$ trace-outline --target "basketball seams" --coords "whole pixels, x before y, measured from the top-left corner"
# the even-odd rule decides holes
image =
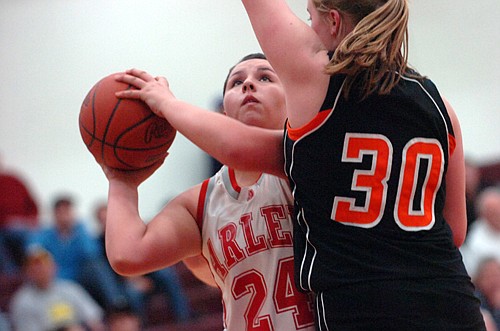
[[[87,143],[86,139],[84,139],[84,142],[87,148],[91,148],[95,140],[100,141],[96,136],[95,132],[96,128],[96,116],[94,112],[95,93],[97,84],[89,91],[89,92],[87,97],[86,97],[82,106],[82,110],[88,108],[88,103],[85,103],[85,100],[90,99],[92,104],[91,108],[91,112],[92,126],[91,131],[85,126],[84,122],[85,121],[81,118],[85,116],[83,111],[80,112],[79,120],[79,124],[80,130],[82,133],[82,128],[90,137],[90,142]]]
[[[154,155],[153,157],[158,159],[166,153],[162,148],[171,143],[173,139],[171,139],[165,143],[144,148],[145,147],[125,147],[119,145],[121,139],[126,135],[142,125],[151,122],[155,119],[156,115],[152,114],[151,115],[144,117],[141,121],[137,122],[133,125],[128,127],[121,132],[116,138],[112,144],[107,144],[112,147],[115,158],[119,161],[124,165],[128,167],[133,167],[131,164],[123,160],[119,153],[123,151],[148,152],[158,150],[158,153],[156,157]],[[148,153],[140,156],[144,156],[146,160],[149,160],[152,156]]]
[[[153,120],[157,116],[153,114],[148,116],[147,116],[138,122],[134,123],[133,125],[123,129],[121,133],[117,136],[112,145],[113,147],[117,147],[121,149],[122,149],[120,145],[119,147],[119,142],[122,137],[136,128],[142,125],[147,123],[149,121]],[[147,150],[152,149],[148,147],[149,148],[131,148],[129,149],[136,150]],[[167,145],[164,142],[163,144],[157,145],[152,148],[156,148]]]
[[[111,123],[120,104],[122,100],[121,99],[117,99],[117,100],[110,115],[104,131],[102,140],[107,143],[107,137]],[[105,148],[105,144],[101,144],[101,153],[103,162],[105,162],[105,154],[104,152]],[[128,90],[133,86],[129,85],[128,86],[126,90]],[[97,90],[96,88],[96,92],[97,94]]]
[[[116,74],[106,76],[96,83],[89,92],[81,105],[79,120],[80,133],[87,148],[93,155],[96,161],[110,167],[123,170],[131,170],[144,168],[165,157],[176,136],[176,131],[167,121],[156,116],[145,103],[139,100],[133,100],[116,98],[115,92],[119,90],[127,90],[135,88],[131,85],[118,82],[114,78]]]
[[[171,138],[171,139],[164,143],[150,147],[146,148],[135,147],[131,147],[121,146],[117,145],[116,148],[121,150],[136,151],[148,151],[164,147],[172,142],[174,137]],[[112,148],[116,145],[106,142],[104,142],[100,139],[98,137],[94,137],[93,140]],[[92,134],[90,130],[83,126],[82,127],[82,128],[86,134],[87,133],[92,138]]]
[[[94,107],[95,103],[96,93],[99,82],[95,87],[93,92],[92,99],[92,121],[93,125],[92,130],[92,136],[91,134],[92,139],[89,146],[91,146],[95,138],[95,133],[97,125],[96,124],[96,116]]]

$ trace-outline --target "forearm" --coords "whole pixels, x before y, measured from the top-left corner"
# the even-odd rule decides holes
[[[127,273],[132,265],[140,263],[140,254],[137,253],[141,240],[146,231],[146,226],[139,215],[138,206],[138,189],[134,186],[118,180],[111,180],[109,184],[107,218],[105,228],[106,252],[110,263],[114,270],[120,274]]]
[[[127,98],[140,99],[147,103],[154,113],[167,119],[175,129],[202,149],[226,165],[240,170],[259,171],[281,176],[284,176],[283,165],[284,161],[283,152],[283,132],[279,130],[270,130],[246,125],[224,115],[206,110],[175,98],[168,86],[168,81],[164,78],[154,78],[146,72],[136,69],[130,69],[123,75],[117,76],[117,80],[133,85],[138,88],[117,92],[116,95],[121,98]]]
[[[270,130],[246,125],[224,115],[206,110],[177,99],[168,99],[160,107],[161,112],[178,131],[200,148],[217,159],[222,163],[237,169],[244,170],[260,171],[277,175],[284,176],[283,169],[283,131]]]

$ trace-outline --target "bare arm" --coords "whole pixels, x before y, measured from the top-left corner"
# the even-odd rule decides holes
[[[147,224],[140,217],[138,209],[138,185],[151,174],[152,169],[124,172],[114,171],[104,168],[109,181],[108,204],[106,226],[106,250],[110,263],[114,270],[120,274],[128,276],[142,274],[173,265],[181,260],[201,253],[201,235],[195,220],[198,197],[201,185],[196,186],[181,194],[168,203],[163,210],[159,213]]]
[[[458,119],[451,105],[445,99],[444,101],[454,129],[456,145],[454,153],[450,157],[446,180],[446,184],[447,190],[444,211],[444,215],[452,230],[454,242],[457,247],[461,246],[465,239],[467,227],[465,195],[465,171],[464,156],[461,129]]]
[[[117,77],[118,80],[134,85],[137,89],[118,92],[117,97],[140,99],[147,103],[156,114],[165,118],[183,135],[199,147],[217,159],[222,163],[240,170],[260,171],[284,177],[283,136],[283,131],[270,130],[246,125],[224,115],[206,110],[175,98],[171,91],[165,78],[154,78],[146,72],[135,69],[127,70],[126,74]]]
[[[318,112],[326,93],[330,76],[324,74],[324,67],[329,61],[327,51],[315,31],[293,13],[284,0],[242,0],[256,36],[264,53],[280,78],[285,88],[287,101],[287,114],[292,127],[299,127],[309,122]]]
[[[201,254],[197,256],[191,257],[183,260],[186,267],[200,280],[210,286],[217,287],[216,283],[207,261]]]

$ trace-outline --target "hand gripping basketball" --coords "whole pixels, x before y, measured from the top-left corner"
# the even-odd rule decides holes
[[[140,100],[130,99],[118,99],[114,93],[124,90],[134,91],[135,86],[118,81],[114,78],[121,73],[115,73],[105,77],[95,84],[88,93],[81,106],[79,117],[79,128],[83,141],[98,163],[105,165],[111,168],[123,170],[134,170],[148,167],[160,160],[164,159],[175,138],[176,131],[165,119],[155,115],[145,102]]]

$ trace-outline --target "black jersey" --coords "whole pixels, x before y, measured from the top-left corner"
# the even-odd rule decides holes
[[[371,288],[373,297],[386,295],[385,286],[391,302],[400,302],[401,298],[416,292],[449,291],[463,293],[468,300],[474,301],[470,279],[465,270],[459,250],[454,245],[450,228],[443,216],[446,189],[445,178],[449,157],[455,143],[453,128],[444,103],[433,83],[427,79],[418,80],[403,76],[396,87],[387,95],[372,95],[362,101],[343,97],[344,76],[336,75],[331,78],[327,96],[320,111],[312,121],[303,127],[294,129],[287,127],[285,135],[286,167],[295,200],[296,223],[294,228],[296,285],[304,290],[354,295],[356,286]],[[343,302],[340,298],[337,302],[329,297],[338,314]],[[422,302],[432,305],[432,299],[428,296]],[[359,296],[369,295],[365,288]]]

